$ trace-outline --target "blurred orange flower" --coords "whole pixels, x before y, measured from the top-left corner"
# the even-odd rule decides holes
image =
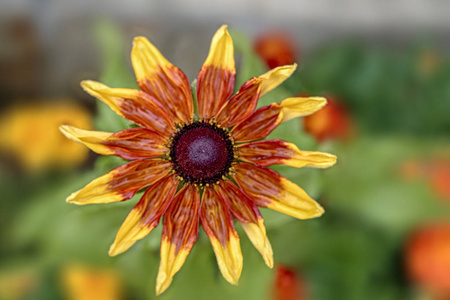
[[[63,269],[61,278],[63,287],[63,291],[67,300],[116,300],[123,299],[122,294],[122,282],[118,273],[111,269],[99,268],[73,264],[75,265],[68,265]]]
[[[13,106],[3,113],[0,119],[0,152],[15,157],[26,171],[33,173],[45,170],[51,168],[66,168],[75,166],[85,161],[88,155],[88,150],[81,145],[69,142],[60,132],[58,127],[63,124],[70,124],[83,127],[92,128],[91,115],[86,109],[72,102],[64,100],[50,103],[30,104]]]
[[[327,139],[332,139],[345,140],[351,137],[353,133],[354,126],[348,111],[341,103],[331,97],[327,97],[328,105],[323,108],[323,109],[312,115],[306,116],[303,120],[305,130],[312,135],[319,141],[322,142]]]
[[[270,31],[272,32],[267,32],[257,38],[254,47],[255,51],[263,60],[267,64],[270,69],[281,66],[286,65],[293,64],[296,60],[295,56],[296,50],[293,40],[286,32],[280,31]]]
[[[450,202],[450,159],[440,157],[429,160],[411,159],[402,164],[401,173],[402,177],[409,180],[413,180],[417,179],[424,180],[429,184],[434,194],[439,198],[447,202]]]
[[[275,280],[273,290],[273,300],[299,300],[306,299],[305,287],[303,279],[295,271],[288,267],[281,265],[277,265],[275,273]]]
[[[435,297],[439,299],[450,299],[450,222],[445,223],[429,225],[421,228],[415,232],[407,243],[406,252],[406,266],[408,274],[414,283],[428,290]]]

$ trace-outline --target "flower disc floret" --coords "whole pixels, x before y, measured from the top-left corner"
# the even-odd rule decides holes
[[[171,140],[170,147],[170,159],[173,165],[173,169],[176,173],[183,181],[202,186],[208,184],[212,184],[220,181],[222,177],[227,175],[231,167],[234,157],[234,146],[230,138],[228,131],[216,123],[205,121],[196,121],[179,129]]]

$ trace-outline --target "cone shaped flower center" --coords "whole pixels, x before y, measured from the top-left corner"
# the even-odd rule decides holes
[[[182,177],[185,181],[201,185],[215,183],[228,173],[234,157],[233,144],[229,137],[228,132],[215,124],[204,121],[197,121],[181,128],[174,136],[170,148],[170,157],[173,164],[173,168],[178,175]]]

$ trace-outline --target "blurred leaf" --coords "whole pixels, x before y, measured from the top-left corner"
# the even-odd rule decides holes
[[[97,23],[95,27],[95,37],[101,52],[102,60],[102,75],[99,79],[99,81],[111,87],[126,88],[137,88],[137,84],[125,62],[124,49],[125,43],[119,27],[111,21],[103,20]],[[114,132],[128,128],[133,123],[119,116],[105,104],[98,100],[97,105],[98,113],[95,122],[96,128],[103,131]]]

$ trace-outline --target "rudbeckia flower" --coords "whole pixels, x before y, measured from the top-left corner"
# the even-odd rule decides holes
[[[278,67],[260,76],[250,79],[233,95],[235,79],[235,66],[232,40],[226,26],[222,26],[213,37],[209,54],[198,75],[196,89],[196,99],[193,99],[189,83],[183,72],[172,64],[144,37],[135,37],[131,57],[140,90],[112,88],[95,81],[84,81],[81,85],[86,91],[111,107],[117,114],[141,126],[113,133],[87,131],[64,125],[60,130],[70,139],[82,143],[99,154],[118,156],[130,161],[93,181],[68,197],[67,202],[78,204],[107,203],[128,200],[140,190],[145,189],[144,194],[123,223],[109,252],[111,256],[120,254],[151,232],[164,217],[160,253],[161,259],[156,285],[156,293],[161,294],[170,284],[173,277],[181,268],[197,239],[199,222],[209,237],[222,275],[232,284],[237,284],[243,264],[239,238],[234,226],[234,217],[240,224],[269,267],[273,267],[273,254],[258,207],[270,208],[303,220],[319,216],[325,211],[298,186],[267,167],[277,163],[297,167],[328,167],[335,163],[336,157],[328,153],[301,151],[293,144],[280,140],[262,140],[281,123],[293,118],[310,114],[322,108],[327,102],[323,97],[291,98],[256,109],[258,99],[280,84],[294,72],[296,65]],[[194,113],[194,100],[199,110]]]

